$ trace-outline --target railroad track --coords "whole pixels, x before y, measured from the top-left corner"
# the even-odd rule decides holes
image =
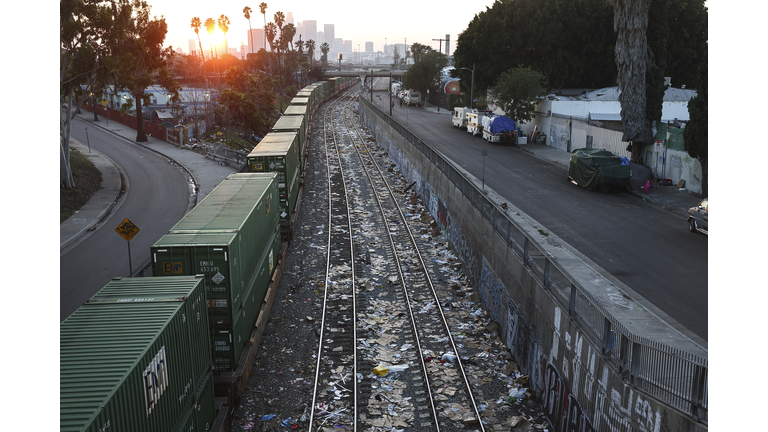
[[[373,155],[377,150],[368,146],[354,119],[353,106],[358,92],[354,88],[324,106],[323,123],[328,171],[328,242],[324,300],[309,430],[332,426],[356,429],[414,429],[428,431],[485,430],[471,385],[430,275],[431,271],[419,250],[429,248],[414,236],[399,202],[407,188],[403,184],[397,192],[388,182],[393,176]]]

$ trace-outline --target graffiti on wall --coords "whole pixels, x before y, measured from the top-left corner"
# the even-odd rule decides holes
[[[546,363],[544,371],[545,383],[542,399],[545,414],[557,431],[564,432],[592,432],[595,430],[591,421],[584,411],[576,398],[570,391],[566,383],[561,377],[556,367],[550,363]]]
[[[505,312],[508,306],[509,298],[503,285],[492,270],[484,257],[482,260],[482,268],[478,290],[492,319],[500,323],[501,326],[504,326],[502,318],[507,314]]]

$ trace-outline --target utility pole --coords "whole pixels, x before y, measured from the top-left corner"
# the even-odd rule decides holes
[[[438,98],[437,105],[438,107],[437,112],[441,111],[440,110],[441,99],[442,77],[442,67],[441,69],[439,62],[438,64]],[[444,39],[431,39],[434,41],[439,41],[439,49],[438,53],[442,53],[442,41],[446,40]],[[439,61],[439,56],[438,58],[438,63]]]

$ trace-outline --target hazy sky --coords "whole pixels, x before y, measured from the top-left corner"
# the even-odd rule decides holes
[[[305,20],[317,21],[317,31],[323,31],[323,24],[335,24],[335,37],[352,41],[353,50],[365,51],[365,42],[370,41],[374,43],[374,51],[383,50],[386,37],[388,44],[417,42],[438,49],[439,42],[431,39],[445,39],[446,34],[450,34],[452,54],[455,49],[458,34],[464,31],[477,13],[484,11],[493,4],[495,0],[484,0],[469,2],[462,2],[454,0],[429,2],[397,0],[382,2],[355,1],[345,0],[330,2],[314,0],[278,1],[267,1],[266,20],[271,23],[276,12],[293,13],[294,25]],[[165,46],[181,47],[187,54],[189,50],[188,39],[198,39],[190,25],[191,18],[199,17],[203,23],[208,17],[216,19],[222,14],[227,15],[231,22],[227,38],[230,47],[239,47],[241,42],[247,45],[248,22],[241,11],[247,5],[253,10],[250,21],[252,28],[263,28],[264,18],[257,6],[263,1],[219,2],[192,0],[182,2],[177,0],[146,0],[152,6],[151,14],[158,17],[164,16],[168,25]],[[205,50],[209,41],[207,32],[201,27],[200,38]]]

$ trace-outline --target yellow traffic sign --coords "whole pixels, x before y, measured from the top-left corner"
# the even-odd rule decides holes
[[[140,229],[135,225],[127,218],[114,230],[119,234],[126,240],[129,241],[138,233]]]

